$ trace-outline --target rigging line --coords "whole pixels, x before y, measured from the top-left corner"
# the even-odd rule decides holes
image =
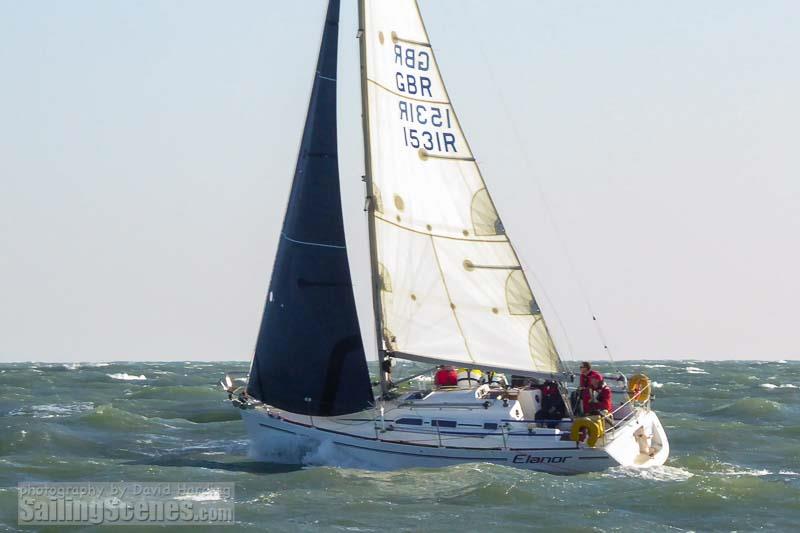
[[[604,348],[613,366],[619,371],[619,367],[616,363],[588,298],[585,287],[577,273],[572,257],[568,250],[545,196],[543,187],[539,179],[534,179],[539,196],[544,208],[545,215],[553,230],[562,252],[567,260],[568,266],[573,279],[577,286]],[[479,49],[482,60],[489,76],[490,81],[496,90],[506,119],[510,125],[515,140],[528,168],[534,168],[522,141],[516,122],[513,118],[501,88],[496,81],[496,77],[486,54],[484,43],[479,32],[474,26],[474,16],[468,17],[473,28],[473,32],[479,45]],[[467,9],[471,11],[470,2],[466,2]],[[562,327],[566,334],[566,329],[562,322]]]

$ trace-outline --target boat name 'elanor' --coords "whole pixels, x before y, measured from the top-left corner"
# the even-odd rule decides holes
[[[560,456],[550,457],[534,456],[526,454],[519,454],[514,457],[512,462],[515,463],[562,463],[567,461],[572,456]]]

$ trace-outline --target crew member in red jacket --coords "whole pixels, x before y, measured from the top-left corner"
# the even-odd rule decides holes
[[[592,370],[591,365],[588,361],[581,362],[580,371],[579,391],[584,415],[588,415],[591,411],[590,404],[592,402],[593,392],[593,388],[591,385],[591,380],[595,379],[599,382],[603,382],[603,376],[595,370]]]
[[[598,414],[605,415],[613,412],[612,396],[612,392],[610,388],[599,375],[594,375],[589,378],[589,385],[592,391],[593,398],[588,404],[588,409],[585,411],[590,414]]]

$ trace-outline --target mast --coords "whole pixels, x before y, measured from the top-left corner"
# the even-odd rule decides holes
[[[383,346],[383,333],[380,277],[377,253],[375,219],[374,215],[375,205],[374,189],[373,185],[369,125],[368,87],[366,62],[367,58],[366,30],[365,25],[365,0],[358,0],[359,28],[358,32],[360,53],[360,65],[362,112],[362,122],[365,174],[364,179],[366,186],[366,205],[368,224],[371,274],[371,287],[373,303],[375,332],[378,362],[378,371],[382,396],[389,389],[385,377],[384,366],[386,359],[386,352]]]

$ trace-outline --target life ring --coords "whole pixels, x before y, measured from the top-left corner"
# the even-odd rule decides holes
[[[651,395],[651,389],[650,380],[645,374],[635,374],[628,381],[627,391],[630,398],[635,401],[642,402],[648,401]]]
[[[586,442],[589,447],[595,447],[598,439],[604,435],[604,425],[601,417],[597,416],[591,416],[574,419],[571,431],[571,440],[578,442],[582,441],[582,431],[585,429],[588,435]]]

